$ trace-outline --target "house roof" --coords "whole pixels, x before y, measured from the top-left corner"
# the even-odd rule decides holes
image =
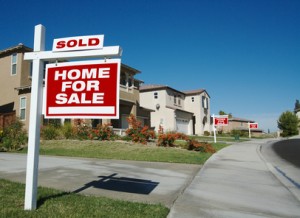
[[[142,72],[138,70],[129,66],[122,63],[121,65],[123,69],[124,68],[126,70],[128,70],[136,74],[140,73]]]
[[[183,93],[185,93],[187,95],[193,95],[200,94],[204,92],[210,97],[206,90],[204,89],[195,89],[197,90],[193,90],[183,91]]]
[[[246,122],[254,123],[255,121],[242,118],[234,117],[230,118],[229,117],[229,121],[233,121]]]
[[[11,47],[4,49],[0,51],[0,58],[6,56],[10,55],[17,52],[29,52],[33,51],[33,49],[26,46],[21,43],[16,46]]]
[[[178,108],[170,106],[166,106],[166,108],[167,108],[179,111],[190,114],[195,114],[192,112],[188,111]]]
[[[210,96],[209,95],[205,89],[190,90],[186,91],[180,91],[175,89],[171,87],[166,85],[152,84],[148,84],[146,85],[142,85],[140,88],[140,92],[144,92],[151,91],[160,90],[169,89],[173,91],[181,93],[185,95],[191,95],[200,94],[204,92],[206,92],[208,96]]]
[[[186,94],[182,92],[166,85],[149,84],[148,84],[146,85],[142,85],[140,88],[140,92],[154,91],[157,90],[165,90],[169,89],[176,92],[184,94]]]

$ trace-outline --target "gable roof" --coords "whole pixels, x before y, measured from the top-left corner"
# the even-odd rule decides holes
[[[21,43],[19,45],[7,48],[0,51],[0,58],[3,57],[10,55],[17,52],[29,52],[33,51],[33,49],[26,46]]]
[[[204,92],[210,97],[206,90],[204,89],[191,90],[185,91],[180,91],[175,89],[171,87],[166,85],[152,84],[148,84],[140,87],[140,92],[154,91],[159,90],[164,90],[169,89],[173,91],[181,93],[185,95],[193,95],[200,94]]]
[[[230,118],[229,117],[229,121],[233,121],[246,122],[254,123],[255,121],[242,118],[234,117]]]
[[[140,92],[154,91],[159,90],[166,90],[168,89],[173,91],[176,92],[183,94],[186,94],[181,91],[175,89],[166,85],[162,85],[152,84],[149,85],[149,84],[146,85],[142,85],[140,88]]]
[[[128,70],[134,73],[135,74],[141,73],[142,72],[138,70],[129,66],[122,63],[121,65],[123,69]]]
[[[185,93],[187,95],[193,95],[202,94],[204,91],[210,98],[210,96],[205,89],[195,89],[197,90],[193,90],[183,91],[183,93]]]

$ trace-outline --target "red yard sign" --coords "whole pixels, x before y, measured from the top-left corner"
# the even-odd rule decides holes
[[[228,124],[228,116],[226,115],[218,115],[220,116],[215,116],[214,119],[214,126],[227,126]]]
[[[252,129],[258,129],[258,123],[249,123],[249,128]]]
[[[61,63],[53,64],[48,64],[46,67],[46,82],[45,86],[46,96],[45,118],[80,118],[119,119],[119,86],[120,64],[120,59],[112,59],[110,60],[105,60]]]

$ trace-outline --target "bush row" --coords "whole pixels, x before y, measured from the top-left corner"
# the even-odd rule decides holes
[[[83,120],[75,120],[74,124],[66,123],[62,126],[53,123],[41,127],[41,138],[47,140],[63,139],[94,140],[112,140],[119,139],[128,140],[137,143],[147,144],[151,140],[157,139],[157,146],[170,147],[181,147],[190,150],[213,153],[215,151],[211,144],[192,140],[186,135],[182,133],[172,132],[164,133],[163,128],[160,126],[157,136],[148,126],[142,126],[141,122],[137,120],[138,119],[132,114],[127,118],[129,127],[126,131],[126,136],[122,137],[115,135],[110,123],[106,124],[100,124],[95,128],[93,128],[83,122]],[[4,130],[0,130],[0,149],[2,146],[2,150],[17,150],[27,143],[27,133],[23,129],[23,123],[17,120]],[[174,143],[178,140],[181,140],[185,142],[178,145]]]

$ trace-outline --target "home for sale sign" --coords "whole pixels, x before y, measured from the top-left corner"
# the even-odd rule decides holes
[[[110,59],[108,60],[89,61],[79,62],[74,62],[50,64],[46,65],[46,79],[45,87],[46,93],[45,118],[80,118],[119,119],[119,86],[120,64],[120,59]]]

